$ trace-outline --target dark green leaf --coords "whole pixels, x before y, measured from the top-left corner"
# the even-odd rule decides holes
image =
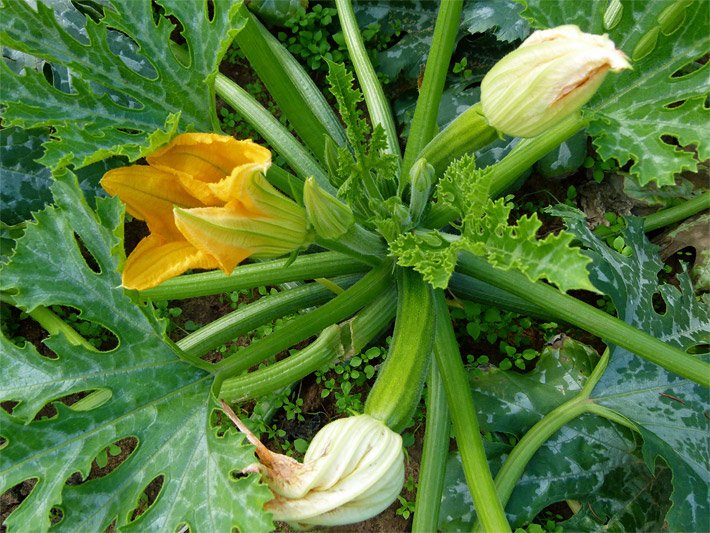
[[[621,8],[611,27],[604,27],[604,16],[608,2],[604,0],[554,2],[549,0],[526,0],[527,8],[524,13],[535,27],[552,27],[564,24],[578,24],[582,30],[593,33],[609,33],[610,38],[633,60],[633,69],[617,75],[611,74],[589,106],[593,121],[589,129],[599,154],[605,159],[616,158],[621,165],[632,160],[631,173],[637,176],[642,186],[654,180],[660,185],[673,185],[675,174],[685,169],[696,170],[697,162],[691,151],[679,149],[672,139],[682,147],[692,145],[697,147],[700,162],[710,157],[710,149],[701,133],[707,129],[708,111],[705,107],[707,88],[707,66],[701,59],[710,51],[710,35],[706,26],[707,4],[703,1],[674,0],[620,1]]]
[[[527,21],[520,16],[521,5],[512,0],[470,0],[464,4],[462,25],[470,33],[482,33],[491,29],[499,40],[508,42],[523,39],[529,34],[530,30]]]
[[[210,394],[211,376],[179,360],[173,348],[164,339],[163,328],[150,309],[136,306],[121,287],[117,266],[123,255],[122,231],[123,207],[116,199],[99,199],[94,213],[82,198],[76,179],[68,172],[52,186],[57,205],[36,214],[36,222],[29,224],[0,280],[0,289],[11,291],[18,306],[29,312],[39,306],[64,305],[79,309],[82,319],[104,327],[118,338],[118,347],[106,354],[70,344],[63,335],[51,336],[44,343],[58,358],[43,357],[29,342],[19,347],[1,335],[3,378],[0,400],[20,402],[10,414],[0,409],[0,431],[7,441],[0,459],[0,492],[30,478],[38,479],[33,491],[4,522],[10,531],[25,530],[29,523],[37,532],[48,529],[50,508],[61,503],[64,516],[57,529],[67,531],[104,530],[115,518],[118,528],[127,526],[131,511],[146,485],[157,476],[165,476],[161,492],[155,504],[129,527],[144,530],[173,530],[185,522],[196,531],[269,530],[270,522],[262,509],[271,494],[255,475],[234,480],[229,473],[254,463],[253,448],[231,430],[220,437],[211,416],[215,408]],[[116,440],[134,436],[140,443],[129,459],[107,476],[77,485],[66,485],[67,479],[77,471],[86,477],[93,459]],[[54,403],[58,415],[48,420],[33,421],[35,414],[49,402],[83,391],[110,390],[110,400],[90,410],[76,411],[59,402]],[[93,258],[100,272],[91,269],[82,255],[77,238]]]
[[[218,128],[212,85],[219,61],[234,34],[243,23],[238,11],[240,0],[215,1],[213,20],[208,19],[207,2],[158,1],[164,14],[154,11],[152,2],[116,2],[104,9],[104,15],[99,22],[84,17],[69,0],[57,0],[50,8],[38,1],[36,11],[27,2],[10,2],[6,4],[0,24],[0,35],[4,45],[49,62],[57,76],[67,76],[70,81],[61,91],[49,83],[42,72],[26,68],[19,77],[2,63],[4,116],[5,125],[26,128],[52,126],[53,134],[41,163],[56,169],[72,164],[79,168],[112,155],[124,155],[133,161],[168,140],[176,130],[194,129],[208,131]],[[170,36],[175,27],[168,14],[181,24],[180,34],[186,41],[186,57],[179,60]]]

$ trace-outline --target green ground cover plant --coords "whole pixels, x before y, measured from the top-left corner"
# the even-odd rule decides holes
[[[0,485],[7,531],[167,530],[200,532],[319,528],[373,520],[371,530],[512,531],[703,530],[710,519],[708,491],[708,313],[707,190],[707,24],[702,0],[489,1],[318,3],[224,0],[211,2],[7,1],[0,24],[2,93],[1,300]],[[372,517],[389,506],[394,523]],[[623,213],[608,198],[624,198]],[[542,56],[546,69],[530,68]]]

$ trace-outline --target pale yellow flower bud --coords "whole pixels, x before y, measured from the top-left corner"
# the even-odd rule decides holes
[[[535,32],[514,51],[502,58],[487,74],[481,84],[481,102],[484,115],[491,126],[508,135],[523,137],[532,137],[541,133],[572,113],[576,112],[592,97],[603,81],[608,71],[616,72],[631,67],[624,53],[616,49],[614,43],[605,35],[584,34],[576,25],[566,25],[555,28]]]
[[[387,427],[384,423],[368,415],[358,415],[336,420],[323,427],[313,439],[301,463],[288,456],[271,452],[245,427],[226,404],[222,402],[223,409],[256,448],[256,452],[261,462],[256,469],[262,472],[275,497],[265,507],[273,516],[274,520],[288,522],[298,527],[342,525],[366,520],[385,510],[401,492],[404,481],[404,456],[401,436]]]

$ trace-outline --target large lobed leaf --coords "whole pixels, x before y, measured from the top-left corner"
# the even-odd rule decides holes
[[[47,61],[54,75],[63,78],[63,83],[51,83],[41,70],[27,68],[18,76],[3,62],[0,66],[3,82],[4,125],[31,128],[48,126],[53,129],[52,139],[45,144],[46,151],[40,163],[55,168],[71,165],[80,167],[113,155],[124,155],[133,161],[166,141],[178,130],[193,129],[211,131],[218,127],[214,106],[213,80],[220,60],[233,35],[245,23],[238,11],[241,0],[225,0],[209,2],[214,14],[208,15],[208,1],[160,0],[156,3],[113,1],[92,17],[83,17],[71,0],[56,0],[50,8],[39,0],[35,9],[26,1],[6,1],[0,21],[0,38],[3,45]],[[168,16],[179,22],[181,35],[186,42],[186,58],[178,59],[171,38],[175,25]]]
[[[272,525],[262,506],[272,496],[256,475],[234,479],[230,474],[254,463],[253,448],[231,430],[222,436],[209,420],[215,408],[210,393],[210,375],[179,360],[172,348],[164,339],[163,329],[149,309],[136,306],[121,288],[117,265],[122,258],[123,209],[117,200],[98,199],[96,213],[88,207],[71,173],[57,179],[53,189],[57,205],[36,214],[36,222],[30,223],[9,264],[2,269],[0,289],[12,292],[17,305],[28,312],[42,305],[68,305],[81,311],[81,318],[102,325],[117,336],[118,346],[105,354],[70,344],[63,335],[51,336],[44,342],[56,355],[55,360],[40,355],[32,344],[17,346],[2,335],[3,382],[0,391],[0,401],[20,402],[10,414],[0,409],[0,432],[6,441],[0,460],[0,492],[28,479],[37,480],[32,492],[6,520],[8,530],[48,529],[50,508],[60,505],[64,517],[56,528],[67,531],[104,530],[114,519],[118,528],[146,530],[175,530],[179,524],[188,524],[193,531],[266,531]],[[130,457],[107,476],[74,485],[65,484],[75,471],[87,476],[93,459],[112,442],[133,436],[139,444]],[[108,390],[111,399],[89,410],[75,410],[59,402],[54,403],[58,415],[48,420],[32,420],[47,403],[78,392]],[[163,476],[162,490],[153,506],[131,523],[129,516],[144,488],[157,476]],[[92,270],[81,254],[77,236],[96,264]]]
[[[636,424],[643,439],[643,455],[649,470],[654,470],[659,457],[670,466],[673,478],[672,506],[666,519],[673,530],[692,530],[699,524],[710,524],[710,503],[708,491],[710,443],[707,437],[710,425],[707,416],[709,406],[707,390],[689,380],[681,378],[617,346],[612,345],[609,366],[590,396],[594,401],[621,414]],[[679,275],[680,290],[671,284],[659,284],[658,275],[662,268],[656,248],[646,240],[641,219],[630,218],[621,236],[633,252],[630,256],[625,256],[609,248],[588,229],[581,214],[565,208],[557,213],[565,216],[569,228],[589,249],[593,262],[590,268],[590,278],[597,287],[610,296],[623,320],[670,344],[686,349],[698,345],[708,344],[710,340],[710,310],[696,299],[687,273]],[[665,310],[659,312],[654,309],[654,300],[659,295]]]
[[[582,30],[594,33],[608,33],[617,46],[633,60],[633,70],[609,76],[590,105],[591,124],[589,129],[598,153],[605,159],[616,158],[622,166],[632,160],[630,172],[637,176],[642,186],[654,180],[660,186],[674,184],[674,175],[682,170],[698,168],[692,151],[679,149],[669,138],[675,138],[681,147],[696,146],[700,161],[710,158],[710,149],[703,134],[710,127],[705,101],[707,93],[707,63],[702,64],[702,59],[710,50],[710,34],[707,30],[707,2],[700,0],[622,0],[616,17],[607,12],[607,7],[619,3],[600,0],[554,2],[547,0],[520,0],[528,5],[523,14],[536,27],[552,27],[564,24],[578,24]]]
[[[565,426],[543,445],[530,462],[505,508],[512,527],[522,526],[551,504],[566,500],[580,500],[584,508],[603,516],[614,511],[621,530],[634,530],[634,525],[642,522],[651,530],[659,528],[663,522],[667,496],[659,486],[654,485],[656,479],[647,470],[639,453],[639,442],[629,430],[596,416],[585,415]],[[564,336],[544,350],[536,368],[527,374],[519,374],[490,367],[472,379],[475,404],[483,431],[520,437],[547,413],[573,397],[581,390],[598,358],[595,350]],[[475,521],[475,516],[458,455],[453,453],[447,466],[447,481],[440,514],[441,531],[470,531]],[[497,471],[513,447],[505,442],[488,442],[486,448],[492,471]],[[660,503],[655,510],[646,508],[648,501]]]

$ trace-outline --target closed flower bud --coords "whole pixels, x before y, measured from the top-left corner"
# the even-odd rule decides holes
[[[228,415],[256,448],[261,463],[250,469],[260,471],[274,494],[274,499],[266,504],[266,510],[272,513],[274,520],[287,522],[297,527],[344,525],[369,519],[386,509],[401,492],[404,481],[404,457],[401,436],[376,419],[367,415],[358,415],[336,420],[323,427],[313,439],[301,463],[288,456],[271,452],[244,426],[223,401],[222,405]]]
[[[613,42],[605,35],[595,35],[582,32],[576,25],[567,25],[535,32],[514,51],[502,58],[487,74],[481,84],[481,102],[484,115],[491,126],[508,135],[533,138],[569,115],[579,110],[594,94],[603,81],[608,71],[616,72],[631,67],[624,53],[616,49]]]
[[[334,240],[343,236],[355,223],[354,215],[350,207],[319,187],[312,177],[306,180],[304,187],[304,202],[307,216],[317,235],[325,239]]]
[[[415,162],[410,171],[410,181],[411,185],[410,194],[410,213],[413,221],[417,223],[427,205],[432,186],[434,182],[434,167],[428,163],[423,157]]]

